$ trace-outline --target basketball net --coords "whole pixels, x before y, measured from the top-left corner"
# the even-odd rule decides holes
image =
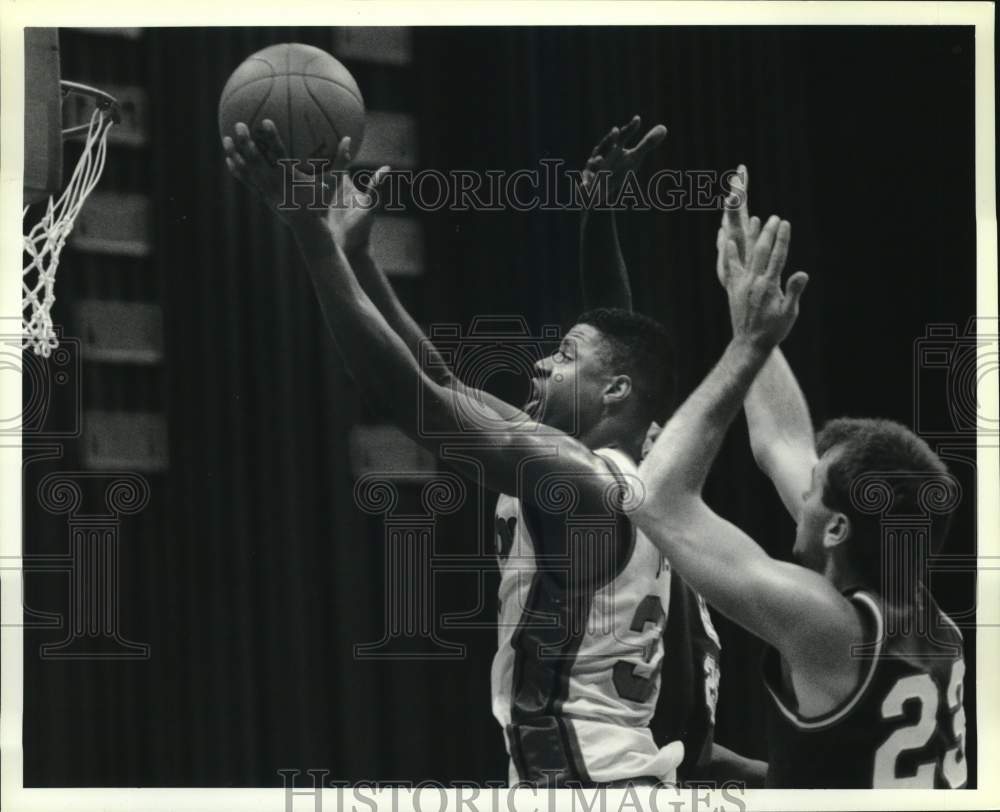
[[[48,357],[58,345],[50,312],[55,301],[54,286],[61,251],[73,229],[75,220],[86,199],[97,184],[103,171],[106,159],[108,134],[113,123],[111,111],[98,107],[93,111],[87,131],[82,154],[65,189],[56,201],[49,197],[45,214],[24,237],[23,247],[25,262],[23,270],[22,333],[22,349],[31,348],[40,356]],[[22,219],[27,216],[29,206],[24,206]]]

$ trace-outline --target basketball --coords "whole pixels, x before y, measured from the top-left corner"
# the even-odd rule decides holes
[[[219,104],[218,117],[220,136],[233,135],[235,124],[242,120],[252,131],[266,119],[273,121],[290,157],[301,160],[325,158],[333,161],[340,141],[345,135],[351,137],[351,154],[356,157],[360,150],[365,124],[365,109],[362,94],[354,78],[341,62],[320,48],[298,43],[282,43],[265,48],[248,57],[232,74],[223,88]]]

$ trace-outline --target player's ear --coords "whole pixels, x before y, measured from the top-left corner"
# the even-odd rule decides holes
[[[838,512],[834,512],[828,520],[824,529],[824,533],[823,544],[825,548],[831,549],[843,543],[849,537],[851,530],[851,525],[850,520],[845,514]]]
[[[606,386],[603,394],[603,398],[605,405],[610,405],[614,403],[622,403],[628,398],[632,391],[632,382],[630,376],[626,375],[614,375]]]

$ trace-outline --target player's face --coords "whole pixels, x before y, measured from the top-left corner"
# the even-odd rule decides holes
[[[823,496],[827,479],[827,470],[836,453],[837,449],[830,449],[819,460],[813,468],[809,489],[802,495],[803,503],[797,529],[793,555],[803,565],[821,573],[824,569],[826,564],[826,550],[823,543],[826,529],[835,512],[824,503]]]
[[[602,394],[608,378],[604,356],[604,341],[599,331],[591,325],[579,324],[572,327],[563,338],[557,351],[535,364],[535,376],[531,382],[531,389],[524,410],[535,419],[567,433],[578,435],[593,425],[601,415],[603,402]]]

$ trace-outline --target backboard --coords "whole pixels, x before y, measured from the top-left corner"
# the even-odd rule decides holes
[[[25,205],[42,201],[58,191],[62,184],[62,153],[63,155],[59,49],[58,28],[25,28],[25,135],[23,191]]]

